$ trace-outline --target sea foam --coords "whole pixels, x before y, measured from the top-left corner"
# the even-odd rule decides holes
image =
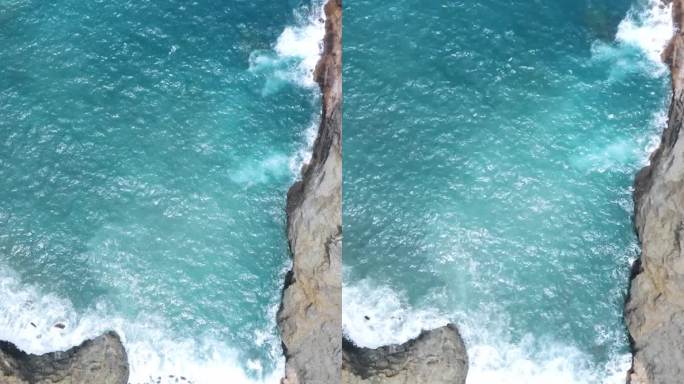
[[[632,8],[618,26],[618,30],[616,36],[616,41],[633,45],[641,49],[649,60],[654,63],[661,64],[661,53],[669,41],[673,33],[672,20],[672,5],[663,5],[663,2],[659,0],[650,0]],[[661,70],[666,70],[661,65]]]
[[[307,88],[314,88],[316,84],[313,77],[313,72],[322,52],[322,41],[325,34],[325,15],[323,9],[323,2],[315,0],[311,7],[302,9],[295,13],[296,24],[285,28],[271,50],[258,50],[251,53],[249,71],[265,78],[262,94],[266,96],[276,93],[286,84],[294,84]]]
[[[345,286],[343,290],[343,324],[345,336],[361,347],[376,348],[382,345],[402,343],[419,335],[422,330],[428,330],[453,322],[457,323],[466,343],[469,359],[468,384],[613,384],[624,383],[625,373],[629,368],[631,357],[627,354],[616,353],[610,361],[601,367],[592,367],[588,357],[575,347],[566,345],[559,341],[547,340],[541,341],[528,334],[515,343],[507,333],[508,321],[499,313],[441,313],[432,307],[426,308],[411,308],[406,297],[387,286],[375,286],[366,279],[351,285]]]
[[[614,41],[610,43],[597,40],[592,45],[592,60],[609,63],[609,81],[624,81],[625,77],[636,72],[658,78],[665,78],[668,69],[661,59],[661,54],[673,32],[671,17],[671,5],[663,5],[661,1],[651,0],[638,4],[630,9],[626,17],[620,22]],[[628,167],[635,163],[646,165],[650,154],[658,145],[660,134],[666,123],[667,108],[655,113],[647,134],[641,133],[635,137],[611,140],[595,147],[579,148],[578,155],[572,159],[573,166],[593,172],[605,172]],[[609,120],[615,117],[609,114]]]
[[[668,43],[673,32],[671,16],[671,5],[664,6],[659,0],[648,0],[632,7],[625,18],[619,23],[614,42],[609,43],[598,40],[592,44],[592,60],[603,61],[611,63],[609,80],[616,81],[624,80],[625,76],[636,72],[645,73],[654,77],[663,77],[667,72],[667,68],[661,58],[661,54]]]
[[[320,2],[315,3],[310,12],[301,16],[307,21],[298,26],[291,26],[286,28],[277,40],[274,50],[280,58],[286,59],[293,58],[298,59],[298,63],[295,70],[291,74],[296,82],[302,86],[311,87],[316,86],[313,77],[313,72],[322,52],[322,42],[325,32],[325,18],[323,10],[323,4]]]
[[[325,23],[324,0],[314,0],[311,7],[300,9],[295,12],[295,25],[286,27],[280,35],[271,50],[258,50],[251,53],[249,71],[264,78],[264,84],[261,92],[265,97],[276,93],[289,83],[312,91],[312,98],[317,101],[320,97],[314,78],[314,71],[323,51],[323,40],[325,33]],[[303,165],[309,160],[320,120],[317,111],[312,117],[308,128],[302,132],[302,142],[299,149],[288,159],[288,166],[293,177],[297,178]]]
[[[0,269],[0,295],[3,299],[0,303],[0,339],[11,341],[27,352],[37,354],[66,349],[79,344],[84,340],[95,337],[109,330],[115,330],[120,335],[125,346],[129,360],[131,383],[176,383],[180,377],[197,384],[240,383],[278,383],[284,366],[284,360],[280,355],[279,341],[267,329],[255,335],[255,342],[269,345],[271,357],[276,361],[276,369],[263,373],[262,362],[255,360],[242,361],[237,351],[209,336],[197,340],[175,337],[173,331],[165,328],[163,319],[153,316],[141,316],[134,321],[117,315],[104,302],[84,313],[79,313],[69,301],[56,295],[43,293],[37,287],[23,283],[4,265]],[[274,319],[277,308],[270,308],[269,315]],[[61,323],[65,328],[54,327]]]

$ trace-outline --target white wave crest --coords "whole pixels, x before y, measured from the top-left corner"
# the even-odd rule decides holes
[[[387,344],[399,344],[417,336],[421,331],[446,325],[449,321],[448,317],[444,316],[433,310],[415,310],[411,309],[405,298],[401,296],[388,287],[384,286],[373,286],[369,281],[363,281],[356,285],[343,287],[342,296],[343,305],[342,318],[344,334],[361,347],[374,348]]]

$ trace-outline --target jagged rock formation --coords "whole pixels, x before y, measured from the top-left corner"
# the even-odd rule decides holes
[[[286,279],[281,306],[278,312],[277,319],[281,334],[286,361],[286,372],[282,382],[286,384],[339,384],[341,360],[341,197],[342,175],[342,5],[341,0],[329,0],[325,6],[326,28],[323,53],[314,74],[322,93],[322,115],[317,138],[315,142],[311,160],[302,170],[302,179],[290,188],[287,198],[287,228],[289,244],[293,260],[293,266]]]
[[[684,103],[683,74],[680,70],[684,64],[684,35],[679,31],[682,24],[682,0],[674,0],[673,5],[673,19],[676,32],[662,57],[670,67],[672,75],[672,94],[668,123],[663,133],[659,147],[651,156],[650,165],[640,171],[636,177],[634,194],[635,210],[635,226],[641,245],[641,257],[634,266],[629,295],[625,308],[626,321],[632,341],[633,361],[628,381],[632,384],[672,384],[684,382],[684,167],[684,141],[681,137],[681,128],[684,121]]]
[[[101,336],[84,342],[80,345],[63,352],[55,352],[38,355],[28,354],[20,350],[14,344],[4,341],[0,341],[0,384],[124,384],[128,382],[129,372],[126,353],[117,333],[109,332]]]
[[[343,345],[342,384],[414,384],[419,383],[442,384],[465,384],[468,367],[468,360],[464,344],[457,329],[454,325],[449,325],[429,331],[423,331],[418,337],[400,345],[384,346],[376,349],[360,348],[355,346],[349,341],[345,340]]]

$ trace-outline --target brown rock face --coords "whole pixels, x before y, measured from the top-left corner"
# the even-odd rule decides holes
[[[288,239],[294,265],[288,275],[283,294],[281,306],[277,316],[286,359],[286,372],[282,382],[288,384],[332,384],[340,382],[341,350],[341,231],[342,137],[342,0],[329,0],[325,7],[326,17],[326,32],[324,40],[324,51],[315,71],[315,78],[320,86],[323,97],[321,122],[310,162],[303,170],[303,179],[292,186],[287,195]]]
[[[681,128],[684,121],[684,109],[683,74],[680,70],[684,64],[684,36],[679,32],[682,16],[682,0],[674,0],[673,5],[673,22],[677,31],[662,56],[672,71],[672,96],[667,127],[664,131],[658,148],[651,156],[651,164],[639,172],[636,178],[634,195],[635,209],[635,226],[641,245],[641,257],[634,266],[629,295],[625,308],[626,321],[632,341],[633,362],[629,377],[630,384],[671,384],[684,382],[684,254],[682,241],[684,234],[684,141],[681,137]]]
[[[359,348],[345,340],[343,347],[342,384],[414,384],[419,383],[442,384],[465,384],[468,367],[468,360],[464,344],[458,331],[453,324],[429,331],[423,331],[418,337],[400,345],[385,346],[375,349]]]
[[[86,341],[80,345],[63,352],[54,352],[41,355],[31,355],[19,350],[15,345],[5,341],[0,341],[0,384],[124,384],[128,382],[129,372],[126,353],[117,333],[109,332],[94,339]]]

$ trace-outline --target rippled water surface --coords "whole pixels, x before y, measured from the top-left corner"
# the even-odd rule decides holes
[[[132,381],[138,382],[164,375],[182,375],[197,382],[267,380],[281,358],[274,320],[284,270],[288,264],[283,214],[285,193],[305,153],[318,107],[310,72],[317,59],[322,29],[319,4],[300,1],[177,1],[109,2],[11,0],[0,2],[0,278],[0,336],[34,353],[70,346],[112,327],[122,334],[131,359]],[[67,325],[63,331],[52,326],[59,322]]]
[[[470,383],[622,383],[629,363],[628,342],[621,315],[630,262],[638,253],[631,225],[631,185],[635,171],[643,165],[662,125],[668,87],[664,68],[658,61],[659,52],[671,34],[669,11],[653,3],[616,0],[557,2],[519,1],[397,1],[390,4],[359,0],[347,2],[345,21],[345,248],[344,331],[357,343],[371,347],[390,342],[403,342],[425,328],[456,320],[465,335],[471,359]]]

